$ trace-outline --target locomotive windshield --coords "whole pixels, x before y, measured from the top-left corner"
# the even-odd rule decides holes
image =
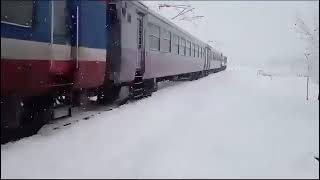
[[[4,23],[12,24],[27,27],[31,27],[32,25],[33,5],[33,0],[23,1],[10,0],[12,1],[6,0],[1,0],[1,22]]]

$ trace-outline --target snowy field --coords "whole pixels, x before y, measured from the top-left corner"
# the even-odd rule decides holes
[[[318,85],[310,84],[310,100],[306,102],[306,79],[295,77],[270,77],[257,76],[257,69],[235,68],[230,68],[223,72],[194,81],[166,83],[152,97],[124,105],[113,110],[109,107],[105,107],[79,112],[74,117],[47,125],[36,135],[11,143],[1,146],[1,178],[319,178],[319,162],[313,158],[319,154],[319,103],[317,99],[319,89]],[[60,122],[76,122],[58,129]]]

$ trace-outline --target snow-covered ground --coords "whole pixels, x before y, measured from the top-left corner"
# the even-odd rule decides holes
[[[109,111],[110,107],[106,107],[80,112],[71,118],[63,120],[77,122],[63,128],[56,129],[58,122],[45,126],[37,135],[1,146],[1,178],[319,178],[319,162],[315,160],[314,156],[319,154],[319,103],[317,99],[319,89],[318,85],[310,84],[310,100],[306,102],[305,97],[306,78],[293,77],[269,77],[257,76],[257,69],[235,68],[230,68],[223,72],[219,73],[194,81],[167,83],[150,97],[136,102],[130,103]],[[81,118],[87,116],[92,117],[87,120]]]

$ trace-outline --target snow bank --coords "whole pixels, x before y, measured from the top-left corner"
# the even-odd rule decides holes
[[[205,78],[190,82],[167,83],[167,87],[161,88],[149,98],[125,105],[111,111],[97,111],[94,117],[86,121],[82,120],[64,129],[47,134],[43,133],[1,146],[1,178],[319,178],[319,163],[312,157],[319,154],[319,104],[317,98],[319,89],[317,85],[311,84],[309,101],[305,101],[305,78],[287,77],[277,77],[272,79],[256,75],[257,70],[242,68],[230,68],[224,72],[211,75]]]

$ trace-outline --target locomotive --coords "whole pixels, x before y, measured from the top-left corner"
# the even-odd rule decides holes
[[[1,128],[2,134],[15,131],[31,134],[37,132],[48,120],[60,117],[57,110],[65,110],[64,116],[70,116],[72,107],[87,104],[89,96],[97,96],[97,101],[102,104],[113,102],[121,99],[123,94],[125,98],[138,99],[150,95],[157,90],[157,83],[164,80],[178,80],[182,78],[197,79],[226,69],[227,57],[169,21],[140,2],[136,1],[73,0],[21,0],[17,1],[7,0],[1,0]]]

